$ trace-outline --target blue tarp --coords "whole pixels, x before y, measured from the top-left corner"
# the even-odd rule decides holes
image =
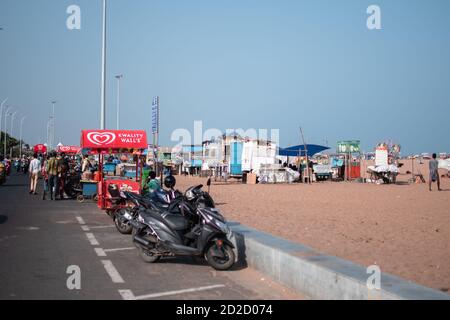
[[[279,148],[279,150],[278,154],[281,156],[293,156],[291,157],[305,156],[305,146],[303,145],[297,145],[299,146],[294,146],[286,148]],[[308,156],[311,157],[316,154],[322,152],[322,151],[330,149],[329,147],[322,146],[313,144],[310,144],[306,145],[308,152]]]

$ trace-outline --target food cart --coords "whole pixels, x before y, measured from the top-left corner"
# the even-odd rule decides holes
[[[113,208],[112,198],[108,191],[108,187],[113,184],[118,186],[122,190],[137,193],[141,193],[141,181],[142,171],[139,156],[147,147],[147,136],[145,131],[139,130],[83,130],[81,136],[81,148],[89,154],[94,155],[98,155],[99,170],[97,187],[98,207],[107,211]],[[133,165],[135,170],[131,171],[128,164],[123,164],[124,170],[112,170],[109,167],[105,175],[104,160],[105,155],[114,155],[132,155],[136,156],[136,161]]]

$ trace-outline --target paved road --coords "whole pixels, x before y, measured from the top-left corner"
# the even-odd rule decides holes
[[[110,218],[91,202],[81,204],[72,200],[56,201],[43,201],[40,195],[28,195],[27,190],[27,177],[14,175],[0,189],[0,299],[227,299],[239,300],[254,299],[298,299],[302,298],[289,290],[271,281],[261,274],[249,268],[224,272],[217,272],[200,260],[189,258],[166,258],[155,264],[147,264],[139,258],[129,236],[122,235],[116,231]],[[67,279],[72,275],[67,272],[69,266],[79,266],[81,274],[81,290],[67,288]]]

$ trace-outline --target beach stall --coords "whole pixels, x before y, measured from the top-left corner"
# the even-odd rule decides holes
[[[347,141],[339,141],[337,148],[337,153],[344,157],[344,180],[352,180],[361,178],[361,144],[359,140],[351,140]]]
[[[242,166],[241,168],[243,172],[251,172],[256,171],[260,169],[262,165],[271,165],[276,163],[276,157],[277,147],[276,143],[269,141],[253,139],[248,139],[243,142],[242,161]]]
[[[439,162],[438,167],[439,169],[443,169],[447,171],[446,173],[448,178],[450,178],[450,158],[446,159],[440,159]]]
[[[81,148],[90,155],[98,155],[99,170],[97,187],[98,207],[104,210],[112,209],[111,196],[108,191],[108,187],[113,184],[117,186],[121,190],[137,193],[141,193],[141,180],[142,172],[140,162],[140,157],[144,151],[148,147],[146,132],[141,130],[84,130],[81,134]],[[130,155],[135,159],[134,163],[124,163],[114,170],[105,165],[105,155],[122,155],[122,157]]]
[[[182,148],[183,166],[183,170],[185,174],[194,175],[198,175],[202,168],[203,159],[202,161],[203,148],[202,145],[183,145]]]
[[[396,178],[399,173],[398,165],[397,167],[401,147],[398,145],[389,145],[385,142],[377,144],[375,152],[375,166],[367,166],[367,171],[371,177],[366,182],[372,182],[378,184],[386,183],[384,184],[396,183]]]
[[[329,149],[329,147],[313,144],[306,144],[302,145],[293,146],[286,148],[278,148],[278,157],[286,157],[288,163],[290,157],[297,157],[299,160],[303,158],[306,159],[311,159],[315,155],[319,153]],[[311,180],[310,176],[312,172],[311,171],[308,163],[305,163],[305,167],[303,171],[301,168],[302,172],[301,176],[307,180]],[[286,177],[286,182],[290,182],[289,172],[290,172],[289,168],[283,170],[287,172]],[[276,173],[266,169],[264,175],[269,175],[269,181],[271,175]],[[282,179],[278,172],[278,180]],[[277,178],[277,176],[274,177]]]

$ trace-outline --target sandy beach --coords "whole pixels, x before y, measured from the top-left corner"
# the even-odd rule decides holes
[[[444,191],[438,192],[435,183],[433,192],[428,191],[428,184],[407,184],[410,175],[405,173],[412,168],[411,160],[405,160],[396,185],[386,185],[364,184],[353,182],[328,182],[308,184],[249,185],[233,182],[214,182],[211,188],[211,193],[226,218],[281,237],[307,245],[325,253],[347,259],[363,265],[378,264],[382,271],[449,293],[450,279],[450,178],[441,179],[441,187]],[[206,178],[177,176],[177,188],[184,191],[188,186],[200,183],[206,184]],[[428,162],[414,161],[415,172],[421,171],[428,183]]]

